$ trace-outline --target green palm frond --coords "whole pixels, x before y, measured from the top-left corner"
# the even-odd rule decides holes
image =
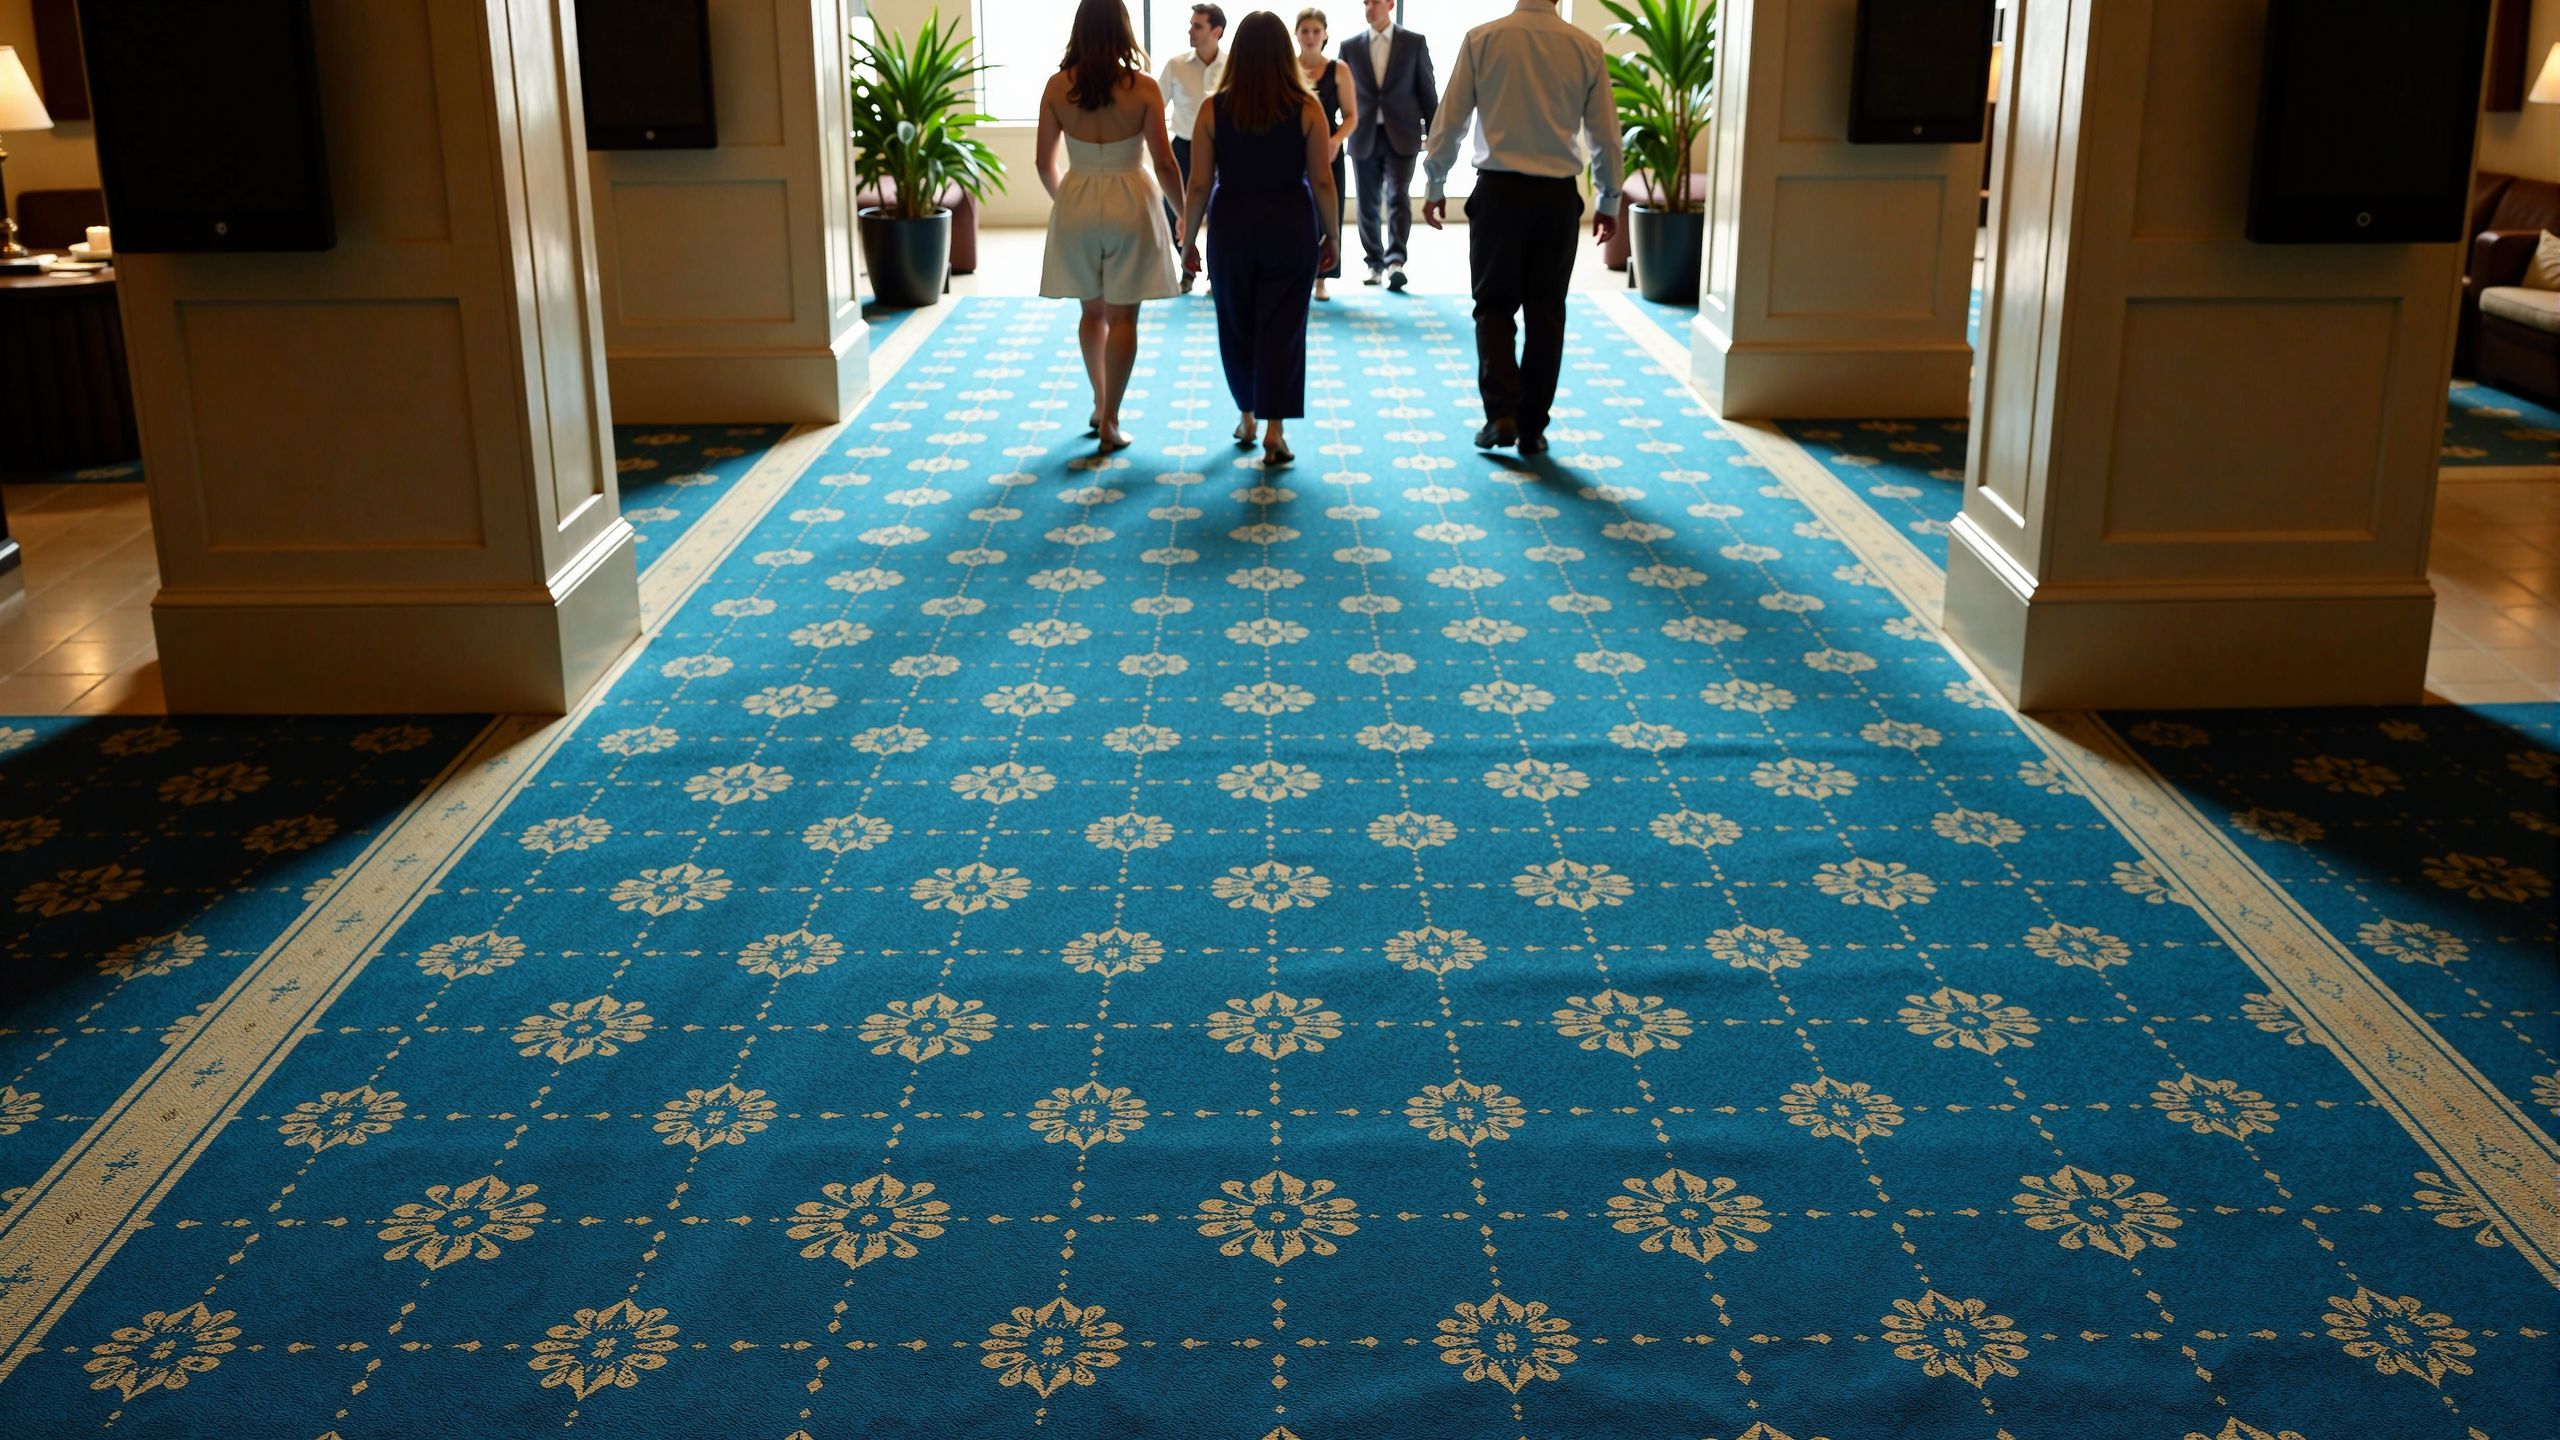
[[[1690,211],[1691,151],[1713,112],[1716,0],[1601,0],[1616,22],[1608,33],[1633,37],[1639,48],[1607,59],[1629,174],[1645,176],[1670,212]]]
[[[888,214],[916,219],[939,211],[939,196],[954,185],[978,201],[1004,188],[1005,167],[991,146],[969,134],[970,128],[993,120],[972,108],[977,76],[993,67],[978,61],[960,36],[957,18],[945,25],[936,10],[912,39],[885,33],[877,42],[853,34],[850,81],[851,123],[859,184],[881,189]]]

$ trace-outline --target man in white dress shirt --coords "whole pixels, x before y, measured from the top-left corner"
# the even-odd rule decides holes
[[[1226,65],[1220,44],[1227,22],[1222,8],[1215,3],[1193,4],[1187,32],[1191,48],[1167,60],[1157,79],[1165,102],[1166,124],[1176,162],[1187,187],[1191,172],[1192,139],[1201,107],[1218,88]],[[1186,267],[1180,280],[1183,293],[1193,291],[1197,272]],[[1179,229],[1172,197],[1167,198],[1168,223]]]
[[[1478,447],[1517,445],[1523,455],[1542,454],[1564,346],[1567,295],[1574,264],[1574,238],[1583,205],[1577,182],[1587,163],[1595,170],[1593,235],[1604,243],[1616,229],[1623,173],[1620,133],[1601,42],[1559,17],[1555,0],[1520,0],[1514,13],[1471,30],[1462,42],[1426,159],[1425,223],[1441,229],[1445,218],[1444,183],[1473,120],[1477,180],[1466,208],[1481,392],[1488,421],[1475,437]],[[1515,314],[1522,317],[1525,334],[1518,358],[1513,354]]]

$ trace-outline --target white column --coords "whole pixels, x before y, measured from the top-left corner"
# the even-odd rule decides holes
[[[1726,0],[1719,13],[1718,112],[1701,301],[1692,332],[1693,379],[1725,417],[1957,417],[1965,413],[1971,350],[1965,337],[1982,163],[1979,145],[1852,145],[1847,141],[1857,0]]]
[[[2433,601],[2425,566],[2460,259],[2455,245],[2251,245],[2244,235],[2265,6],[2262,0],[2036,0],[2014,8],[1966,500],[1950,546],[1945,625],[2018,705],[2033,707],[2288,705],[2409,702],[2421,694]]]
[[[564,711],[639,632],[633,533],[620,517],[604,391],[574,59],[568,52],[571,0],[335,0],[314,7],[338,242],[327,254],[120,256],[120,291],[163,583],[154,616],[167,697],[180,712]],[[206,144],[258,144],[215,129]]]
[[[710,0],[717,149],[591,153],[613,413],[626,422],[837,421],[868,389],[868,343],[856,280],[855,212],[844,39],[859,0]]]

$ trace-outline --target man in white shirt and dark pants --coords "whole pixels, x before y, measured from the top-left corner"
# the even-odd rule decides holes
[[[1466,207],[1481,391],[1488,420],[1474,441],[1481,448],[1516,445],[1524,456],[1542,453],[1564,349],[1567,303],[1582,201],[1577,182],[1586,165],[1584,139],[1588,139],[1595,180],[1593,235],[1604,243],[1614,232],[1624,176],[1620,133],[1602,47],[1596,38],[1560,18],[1555,0],[1520,0],[1513,14],[1470,30],[1460,46],[1427,155],[1425,222],[1442,229],[1446,207],[1444,183],[1473,120],[1476,185]],[[1514,359],[1515,314],[1522,317],[1525,339]]]
[[[1166,124],[1177,165],[1187,186],[1191,172],[1192,138],[1201,106],[1215,93],[1222,79],[1226,61],[1220,47],[1227,21],[1222,8],[1215,3],[1193,4],[1187,32],[1191,48],[1167,60],[1157,78],[1165,102]],[[1178,235],[1180,226],[1172,196],[1167,198],[1167,217]],[[1181,279],[1181,289],[1188,294],[1194,289],[1195,272],[1186,268]]]

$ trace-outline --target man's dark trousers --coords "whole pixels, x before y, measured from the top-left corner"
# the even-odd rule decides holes
[[[1172,139],[1171,148],[1186,190],[1191,173],[1192,157],[1192,140],[1186,137]],[[1166,209],[1172,232],[1180,237],[1182,209],[1186,202],[1181,195],[1166,197]],[[1199,237],[1181,237],[1187,243],[1197,243]]]
[[[1542,436],[1547,427],[1559,377],[1565,340],[1568,296],[1583,202],[1575,180],[1481,170],[1465,209],[1469,224],[1469,254],[1481,393],[1488,421],[1513,420],[1521,436]],[[1517,359],[1514,355],[1515,315],[1525,333]]]
[[[1412,209],[1410,198],[1411,179],[1419,157],[1414,154],[1398,154],[1382,140],[1370,154],[1350,159],[1356,176],[1360,233],[1367,267],[1374,271],[1408,264]]]

